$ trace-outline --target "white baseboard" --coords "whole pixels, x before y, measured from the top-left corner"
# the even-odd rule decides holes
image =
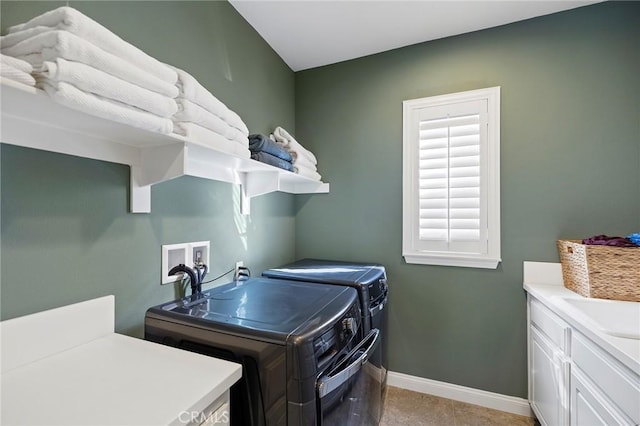
[[[413,391],[450,399],[463,402],[524,416],[533,417],[533,413],[531,410],[528,400],[516,397],[509,396],[447,383],[390,371],[387,377],[387,384],[393,386]]]

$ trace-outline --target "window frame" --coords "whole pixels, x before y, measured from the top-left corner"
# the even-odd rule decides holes
[[[500,221],[500,86],[455,93],[408,100],[403,101],[403,231],[402,254],[407,264],[418,264],[496,269],[501,260]],[[481,141],[481,174],[487,178],[481,185],[487,193],[481,195],[482,209],[481,214],[486,214],[487,253],[478,253],[450,250],[427,250],[419,248],[419,180],[418,176],[419,138],[415,136],[415,129],[419,126],[418,111],[428,108],[440,108],[478,101],[487,101],[487,136],[485,141]]]

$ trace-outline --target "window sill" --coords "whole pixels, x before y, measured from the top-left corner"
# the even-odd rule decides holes
[[[468,267],[473,268],[496,269],[501,260],[500,258],[481,257],[470,255],[443,254],[431,253],[409,253],[403,255],[407,264],[413,264],[434,265],[443,266]]]

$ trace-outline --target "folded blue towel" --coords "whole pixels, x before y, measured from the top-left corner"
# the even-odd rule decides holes
[[[258,161],[280,168],[286,170],[294,172],[294,169],[292,163],[284,160],[280,158],[265,152],[251,152],[251,158]]]
[[[258,134],[249,135],[249,150],[253,153],[263,152],[279,158],[288,162],[292,162],[293,160],[290,153],[283,147],[270,139],[264,135]]]

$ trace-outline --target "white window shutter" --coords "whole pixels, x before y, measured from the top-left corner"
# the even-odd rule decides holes
[[[440,108],[423,109],[418,112],[419,125],[418,138],[418,221],[419,245],[421,249],[458,250],[479,253],[486,252],[486,217],[481,216],[481,140],[486,139],[486,101],[473,101]]]
[[[404,204],[403,209],[403,253],[405,257],[427,253],[439,257],[448,255],[475,258],[499,256],[499,211],[491,201],[499,200],[499,194],[493,194],[499,186],[495,180],[500,170],[491,172],[488,166],[499,164],[499,153],[495,141],[489,141],[491,118],[491,98],[479,90],[454,94],[405,102]],[[496,241],[491,241],[491,237],[498,238],[496,251]]]

